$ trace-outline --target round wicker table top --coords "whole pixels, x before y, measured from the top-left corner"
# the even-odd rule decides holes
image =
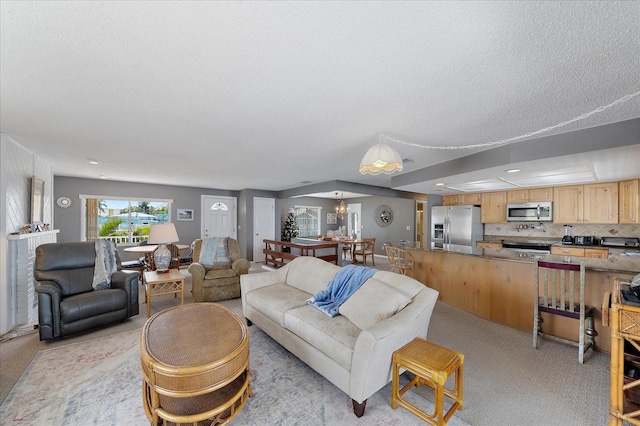
[[[141,360],[143,372],[148,379],[154,378],[155,386],[165,390],[168,394],[174,392],[206,392],[219,388],[232,381],[245,370],[249,359],[249,337],[247,327],[242,319],[226,307],[215,303],[195,303],[166,309],[154,315],[146,323],[141,334]]]

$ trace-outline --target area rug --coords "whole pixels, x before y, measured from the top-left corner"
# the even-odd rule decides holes
[[[110,425],[145,426],[149,424],[142,405],[139,347],[140,330],[135,330],[39,352],[0,408],[0,425]],[[360,418],[355,417],[349,397],[274,341],[255,325],[250,329],[250,362],[251,384],[254,395],[231,424],[238,425],[422,425],[418,418],[401,407],[393,410],[390,405],[391,383],[369,398],[364,416]],[[412,402],[430,413],[434,405],[417,392],[410,391]],[[455,416],[448,424],[454,426],[467,425]]]

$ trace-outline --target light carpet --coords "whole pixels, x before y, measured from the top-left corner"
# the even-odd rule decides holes
[[[5,425],[149,425],[142,404],[139,341],[141,330],[135,330],[39,352],[0,408],[0,424]],[[400,406],[394,411],[390,405],[391,383],[369,398],[364,416],[360,418],[355,417],[349,397],[274,341],[254,325],[250,330],[250,362],[251,386],[254,394],[242,411],[230,424],[239,425],[424,425],[419,419]],[[406,395],[415,404],[429,412],[433,411],[433,404],[423,397],[424,387],[419,392],[409,391]],[[453,426],[467,425],[461,420],[455,417],[448,423]]]

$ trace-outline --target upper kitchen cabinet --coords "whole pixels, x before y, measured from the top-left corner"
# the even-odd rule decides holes
[[[624,224],[636,224],[640,223],[640,179],[634,179],[630,180],[619,182],[619,223]]]
[[[583,219],[583,198],[584,185],[574,185],[570,186],[555,187],[554,190],[553,222],[556,223],[568,224],[575,223],[582,223]]]
[[[533,189],[511,190],[507,192],[507,199],[508,203],[532,202],[543,201],[553,201],[553,188],[535,188]]]
[[[601,183],[584,185],[584,211],[583,222],[595,224],[618,224],[618,182],[610,182],[608,183]]]
[[[465,194],[460,194],[460,204],[463,205],[481,205],[482,199],[482,194],[480,193],[463,193]]]
[[[506,205],[507,195],[506,191],[500,191],[496,192],[481,193],[481,223],[506,223]]]
[[[582,185],[563,186],[554,188],[554,222],[566,224],[577,223],[588,223],[597,224],[618,223],[618,182],[610,182],[608,183],[602,183]]]
[[[460,203],[460,195],[458,194],[454,194],[450,195],[443,195],[442,198],[442,205],[445,206],[452,206],[459,205]]]
[[[481,205],[481,200],[482,196],[481,193],[465,193],[461,194],[442,195],[442,206],[468,205]]]

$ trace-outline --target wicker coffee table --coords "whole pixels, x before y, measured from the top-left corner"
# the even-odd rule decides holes
[[[141,335],[141,364],[143,375],[143,404],[147,416],[153,425],[172,423],[209,424],[225,424],[238,414],[252,394],[249,384],[249,334],[244,321],[229,309],[216,303],[196,303],[169,308],[154,315],[146,322]]]

